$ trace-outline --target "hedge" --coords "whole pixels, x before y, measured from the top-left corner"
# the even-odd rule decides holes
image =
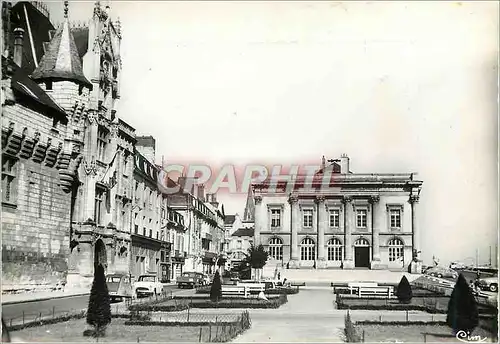
[[[170,304],[144,304],[133,305],[129,307],[129,311],[151,311],[149,312],[162,311],[167,312],[184,310],[190,308],[256,308],[260,309],[273,308],[279,308],[282,304],[286,303],[288,299],[286,294],[280,294],[279,296],[271,298],[267,301],[254,298],[245,299],[243,298],[224,298],[216,303],[206,298],[193,298],[191,303],[190,297],[180,299],[181,302],[176,302],[174,298],[175,305],[170,303],[173,301],[168,301]]]
[[[418,305],[399,304],[389,305],[346,305],[342,303],[337,303],[337,309],[365,310],[385,310],[392,311],[411,310],[424,311],[431,314],[446,314],[446,310],[441,310],[429,307]]]
[[[355,327],[351,319],[349,310],[345,316],[345,324],[344,333],[346,338],[346,342],[354,342],[358,343],[361,342],[361,338],[357,332]]]

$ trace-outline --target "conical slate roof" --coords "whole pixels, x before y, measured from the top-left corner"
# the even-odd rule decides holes
[[[67,19],[63,23],[57,30],[48,46],[46,51],[39,64],[30,77],[34,80],[68,80],[92,88],[92,85],[83,74],[83,70],[77,47]]]

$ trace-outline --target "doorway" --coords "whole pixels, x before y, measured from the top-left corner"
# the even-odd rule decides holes
[[[369,247],[355,247],[355,267],[358,268],[358,267],[363,268],[369,268],[370,264],[369,263]]]
[[[364,238],[359,238],[354,244],[354,255],[355,261],[354,261],[356,269],[357,268],[369,268],[370,266],[370,245],[368,241]]]
[[[100,239],[96,241],[94,248],[94,265],[96,266],[100,263],[104,268],[106,271],[107,263],[106,248],[102,240]]]

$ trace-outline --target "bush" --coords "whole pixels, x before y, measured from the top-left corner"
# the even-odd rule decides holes
[[[348,311],[345,317],[345,327],[344,331],[346,339],[346,342],[361,342],[361,339],[356,330],[350,316],[350,312]]]
[[[91,290],[86,320],[88,324],[94,326],[94,336],[98,337],[100,336],[104,336],[106,327],[111,321],[111,313],[110,298],[105,278],[104,269],[101,264],[97,264],[95,268],[94,279]]]
[[[451,327],[456,334],[460,330],[472,333],[479,323],[479,317],[477,304],[472,292],[463,275],[460,274],[454,288],[449,301],[446,321],[449,327]]]
[[[409,303],[411,300],[413,296],[411,287],[406,277],[407,276],[403,276],[400,282],[397,287],[396,294],[396,295],[401,303]]]
[[[221,278],[218,270],[215,274],[213,282],[211,286],[210,293],[210,299],[214,302],[218,302],[222,297],[222,285]]]

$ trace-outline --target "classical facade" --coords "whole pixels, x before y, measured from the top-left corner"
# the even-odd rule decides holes
[[[420,265],[417,261],[420,250],[420,230],[418,226],[418,204],[422,181],[415,180],[413,174],[362,174],[352,173],[349,169],[349,158],[344,155],[327,166],[323,161],[323,167],[316,173],[310,186],[303,176],[297,176],[292,192],[288,192],[285,184],[279,182],[277,188],[270,189],[266,182],[253,185],[251,205],[254,209],[255,232],[254,239],[256,244],[263,244],[268,250],[271,260],[287,268],[341,268],[346,269],[361,268],[407,270],[414,259],[413,268],[418,270]],[[328,189],[324,188],[325,174],[328,179]]]

